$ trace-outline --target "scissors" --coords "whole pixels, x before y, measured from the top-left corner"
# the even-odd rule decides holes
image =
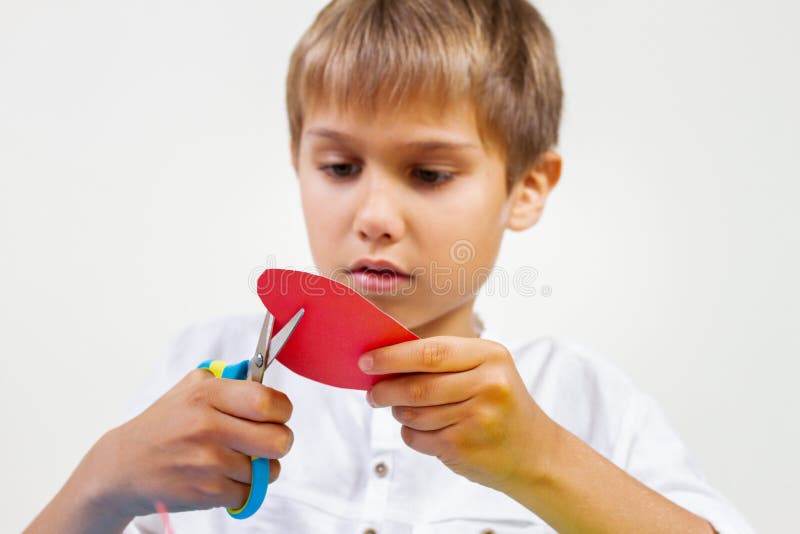
[[[275,359],[293,332],[304,312],[302,307],[295,314],[273,337],[274,317],[268,309],[260,333],[254,356],[249,360],[244,360],[235,364],[228,364],[222,360],[206,360],[197,367],[207,369],[213,373],[215,377],[242,380],[250,380],[262,383],[266,369]],[[237,509],[227,508],[228,514],[232,517],[238,519],[245,519],[251,516],[259,509],[265,498],[269,482],[270,471],[268,458],[251,457],[252,479],[249,495],[243,506]]]

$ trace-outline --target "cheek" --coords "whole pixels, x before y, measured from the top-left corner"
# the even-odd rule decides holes
[[[418,219],[417,226],[420,230],[419,234],[432,258],[436,258],[440,263],[465,265],[474,261],[493,256],[499,238],[502,234],[501,207],[490,192],[481,187],[465,187],[456,194],[451,195],[419,211],[425,216]]]
[[[325,214],[320,208],[321,198],[314,189],[314,185],[301,180],[301,200],[304,218],[308,229],[310,231],[319,226],[317,221]]]
[[[451,207],[449,200],[434,210],[427,210],[423,229],[419,232],[422,250],[428,258],[426,268],[432,290],[438,295],[447,294],[451,297],[465,298],[474,296],[489,275],[496,259],[503,233],[501,199],[491,191],[478,187],[463,191]]]
[[[302,206],[305,220],[309,232],[315,235],[319,233],[326,234],[339,227],[345,215],[342,209],[331,209],[331,203],[334,193],[324,182],[317,177],[300,178],[300,189]]]
[[[342,238],[342,228],[346,228],[345,215],[341,209],[331,209],[330,201],[331,197],[330,193],[326,191],[324,185],[313,179],[301,179],[300,183],[302,207],[310,249],[316,266],[319,270],[326,274],[335,264],[336,252]]]

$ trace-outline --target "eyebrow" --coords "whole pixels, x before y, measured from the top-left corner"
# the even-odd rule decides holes
[[[421,140],[404,143],[404,146],[422,151],[449,150],[463,150],[478,149],[476,144],[465,142],[456,142],[437,140]],[[329,139],[347,144],[354,142],[354,138],[342,132],[325,128],[313,128],[306,132],[310,135]]]

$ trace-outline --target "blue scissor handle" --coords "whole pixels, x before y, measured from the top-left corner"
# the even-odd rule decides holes
[[[269,458],[251,457],[252,479],[249,495],[243,506],[237,509],[227,508],[228,514],[235,519],[245,519],[251,516],[258,510],[265,499],[268,487],[270,474]],[[206,360],[197,367],[207,369],[213,373],[215,377],[242,380],[247,378],[249,360],[245,360],[235,364],[229,364],[221,360]]]

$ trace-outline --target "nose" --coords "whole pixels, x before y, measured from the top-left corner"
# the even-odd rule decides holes
[[[392,186],[391,177],[378,175],[375,173],[367,174],[361,176],[358,201],[353,221],[353,229],[357,234],[360,240],[377,244],[395,242],[401,238],[405,231],[405,225],[401,211],[401,195]]]

